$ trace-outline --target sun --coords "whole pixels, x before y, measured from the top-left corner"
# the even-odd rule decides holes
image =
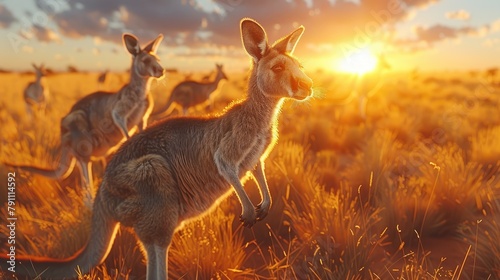
[[[337,69],[342,72],[344,72],[361,75],[373,71],[376,67],[378,60],[368,48],[363,48],[358,50],[357,50],[350,53],[344,57],[338,62]]]

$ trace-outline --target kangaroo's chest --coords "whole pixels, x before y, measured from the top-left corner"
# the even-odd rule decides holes
[[[117,106],[129,106],[125,115],[127,128],[132,135],[134,127],[138,125],[142,120],[150,105],[149,99],[136,99],[130,98],[123,100],[113,100],[113,96],[109,96],[108,100],[99,100],[100,102],[96,101],[92,109],[89,111],[91,128],[90,135],[92,137],[94,149],[94,156],[103,156],[109,153],[109,150],[114,147],[124,139],[124,137],[119,127],[114,122],[111,114],[113,109]]]
[[[250,146],[249,144],[248,150],[242,160],[239,167],[242,174],[254,168],[261,159],[266,153],[266,152],[270,146],[271,142],[272,144],[273,135],[272,131],[267,131],[260,134],[253,140]]]
[[[36,102],[42,102],[45,100],[44,89],[41,85],[37,84],[31,84],[26,91],[25,95],[25,99],[30,99]]]
[[[135,107],[131,110],[127,120],[127,125],[129,129],[135,126],[141,122],[144,116],[148,111],[148,115],[149,114],[151,110],[153,105],[152,100],[149,95],[147,97],[138,100]]]
[[[138,88],[128,88],[120,92],[116,97],[111,107],[110,113],[113,112],[121,116],[121,118],[125,119],[127,127],[129,130],[140,123],[143,120],[144,116],[148,110],[152,109],[153,104],[152,97],[148,94],[144,92],[144,89]]]

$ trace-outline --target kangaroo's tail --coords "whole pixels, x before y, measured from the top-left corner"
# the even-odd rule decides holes
[[[151,119],[158,119],[168,115],[173,111],[174,107],[172,104],[175,100],[174,93],[173,91],[168,100],[162,107],[158,109],[154,109],[150,116]]]
[[[91,226],[91,231],[87,245],[73,256],[66,259],[55,259],[40,257],[32,257],[28,256],[22,257],[16,256],[15,261],[15,273],[10,268],[9,259],[5,259],[6,254],[2,254],[0,261],[0,265],[5,276],[13,276],[23,280],[25,276],[28,279],[72,279],[78,277],[79,273],[84,274],[88,273],[90,269],[102,263],[107,256],[111,248],[119,225],[106,211],[105,206],[99,194],[98,194],[95,200]]]
[[[25,165],[19,165],[7,163],[3,163],[7,166],[14,168],[18,168],[28,172],[34,173],[53,179],[61,180],[66,178],[70,175],[74,168],[76,160],[71,153],[67,152],[63,150],[62,156],[60,161],[56,169],[47,169],[33,166]]]

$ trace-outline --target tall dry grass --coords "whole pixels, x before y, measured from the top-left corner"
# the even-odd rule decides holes
[[[358,116],[356,100],[339,105],[339,95],[349,94],[350,81],[327,72],[318,72],[314,78],[323,95],[305,104],[287,103],[280,119],[280,140],[265,164],[273,201],[270,215],[251,229],[243,229],[235,216],[242,210],[236,198],[232,195],[214,211],[195,221],[189,222],[175,235],[169,256],[170,277],[174,279],[500,279],[499,225],[500,221],[500,154],[497,143],[500,135],[500,93],[473,77],[457,73],[421,73],[414,79],[408,74],[393,74],[370,102],[365,121]],[[16,233],[18,254],[65,257],[77,251],[88,239],[90,213],[82,205],[78,171],[60,182],[0,166],[0,182],[7,182],[7,172],[16,171],[18,228]],[[100,87],[97,83],[97,73],[73,73],[48,76],[52,97],[47,117],[30,121],[24,113],[24,105],[20,98],[23,86],[33,77],[19,74],[0,75],[0,121],[2,125],[0,162],[29,163],[47,167],[54,166],[59,156],[59,122],[76,100]],[[81,279],[142,279],[145,273],[145,262],[132,232],[122,227],[111,253],[106,262]],[[241,97],[245,89],[245,74],[237,74],[224,84],[217,96],[214,111],[219,111],[233,99]],[[153,95],[158,104],[165,102],[171,89],[184,76],[171,73],[167,79],[152,84]],[[126,80],[126,75],[113,73],[105,88],[116,91]],[[255,204],[260,200],[256,185],[250,181],[245,186]],[[7,229],[0,229],[0,252],[6,252]],[[94,178],[98,184],[103,172],[101,164],[94,165]],[[189,113],[197,115],[209,112],[208,108],[196,108]],[[2,203],[6,200],[6,187],[0,187]],[[7,216],[3,206],[0,215]]]

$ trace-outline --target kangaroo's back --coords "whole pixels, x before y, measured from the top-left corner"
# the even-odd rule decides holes
[[[80,110],[85,112],[90,123],[93,129],[97,129],[105,124],[113,125],[112,115],[112,111],[116,104],[120,99],[120,90],[118,93],[99,91],[86,96],[73,105],[69,113]],[[106,129],[107,134],[111,135],[114,133],[120,133],[119,127],[114,126],[114,130],[110,127]],[[136,125],[134,122],[129,127]]]
[[[189,80],[181,82],[174,87],[167,102],[159,109],[155,110],[152,115],[155,118],[167,115],[171,113],[175,106],[171,106],[174,103],[181,106],[183,110],[183,114],[186,115],[188,108],[197,106],[206,103],[210,100],[212,94],[217,90],[220,81],[227,78],[222,69],[222,65],[216,64],[217,75],[213,81],[203,81],[201,82]]]
[[[183,107],[192,107],[201,104],[205,102],[209,99],[211,94],[213,90],[210,86],[211,83],[205,83],[193,81],[184,81],[179,84],[174,88],[172,92],[172,96],[177,103]]]
[[[98,91],[85,96],[79,100],[71,107],[70,112],[78,110],[82,110],[89,114],[92,110],[101,111],[103,106],[110,105],[112,104],[109,101],[116,99],[116,93],[110,92]],[[94,106],[98,106],[100,108],[95,108]]]
[[[93,147],[92,152],[92,156],[104,156],[113,147],[123,139],[122,131],[114,124],[112,116],[112,110],[120,96],[116,93],[99,91],[86,96],[73,105],[68,115],[63,118],[61,122],[61,131],[68,131],[72,134],[73,145],[83,141],[88,145]],[[128,129],[130,130],[135,123],[129,123]],[[78,153],[78,148],[74,150]]]
[[[114,182],[120,181],[115,178],[122,178],[124,173],[131,173],[136,161],[141,161],[145,155],[154,155],[162,158],[163,164],[169,175],[177,184],[169,186],[165,185],[177,194],[183,209],[178,213],[181,220],[199,215],[204,212],[222,195],[230,190],[230,184],[221,176],[217,174],[217,167],[213,159],[215,152],[223,137],[232,126],[228,123],[225,127],[221,126],[221,120],[217,118],[208,118],[204,117],[196,118],[182,118],[169,119],[154,124],[141,133],[135,135],[121,146],[114,155],[109,163],[105,177]],[[118,184],[109,184],[110,187],[124,188],[134,192],[141,192],[132,178]]]

